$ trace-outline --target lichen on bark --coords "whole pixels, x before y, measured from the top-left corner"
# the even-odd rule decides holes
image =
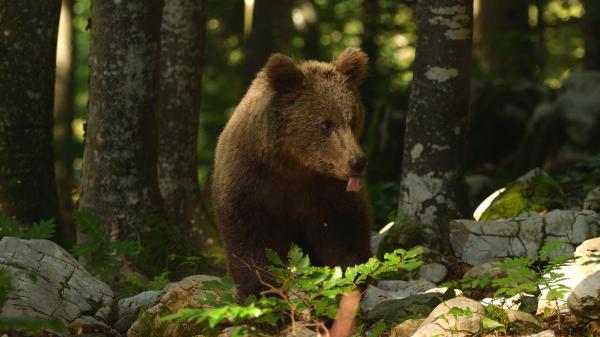
[[[192,243],[198,253],[216,246],[219,242],[218,231],[206,212],[198,184],[197,173],[197,144],[204,46],[207,6],[207,0],[173,0],[165,2],[161,32],[160,88],[158,106],[158,177],[159,185],[170,219]]]
[[[466,125],[469,97],[469,81],[470,77],[472,4],[465,0],[434,0],[432,1],[419,1],[416,6],[417,36],[416,57],[414,67],[414,79],[412,85],[406,124],[403,171],[400,191],[399,218],[408,216],[421,226],[427,239],[425,243],[437,249],[449,249],[447,227],[448,221],[461,215],[464,209],[465,193],[463,178],[464,130]]]
[[[157,172],[157,142],[156,109],[158,86],[160,35],[160,22],[163,2],[159,0],[131,0],[126,2],[92,1],[91,13],[92,25],[91,30],[89,110],[85,143],[83,174],[80,208],[89,210],[100,218],[114,239],[139,241],[143,250],[137,265],[143,271],[152,274],[162,271],[168,264],[168,254],[181,253],[186,243],[176,229],[167,222],[164,206],[158,187]]]

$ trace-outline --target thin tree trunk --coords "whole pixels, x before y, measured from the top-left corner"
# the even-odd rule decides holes
[[[528,14],[529,2],[521,0],[478,0],[479,10],[475,23],[475,44],[480,66],[485,70],[505,79],[517,79],[530,78],[533,74],[535,61],[533,44],[531,38],[533,31],[529,25],[529,19]]]
[[[596,0],[583,0],[585,11],[585,15],[583,21],[583,30],[585,49],[584,65],[586,70],[593,70],[600,71],[600,1]]]
[[[82,189],[79,208],[88,210],[100,217],[114,239],[139,240],[144,251],[136,267],[151,274],[163,270],[167,263],[168,254],[175,251],[185,242],[171,236],[173,228],[165,222],[166,216],[158,187],[157,172],[157,146],[156,107],[158,94],[160,31],[162,0],[138,0],[106,1],[96,0],[91,3],[91,31],[89,107],[85,145]]]
[[[60,1],[53,0],[43,1],[24,0],[18,1],[0,0],[0,20],[1,24],[0,55],[0,212],[11,216],[25,226],[38,221],[53,218],[60,223],[53,160],[52,127],[57,34],[60,12]]]
[[[319,22],[316,6],[314,0],[303,0],[299,8],[305,17],[305,26],[301,31],[304,42],[304,59],[314,59],[316,60],[321,59],[321,48]]]
[[[291,13],[293,6],[293,0],[255,0],[253,24],[251,33],[248,37],[244,48],[246,54],[244,71],[244,82],[242,86],[244,93],[248,86],[258,72],[264,65],[271,54],[275,52],[288,53],[291,42],[293,27]]]
[[[376,42],[376,38],[379,30],[379,14],[380,10],[378,0],[364,0],[362,7],[363,11],[363,23],[364,29],[361,38],[361,48],[369,57],[369,73],[364,84],[361,88],[361,95],[366,112],[365,129],[365,134],[369,129],[373,118],[376,99],[377,87],[378,80],[376,63],[379,53],[379,47]],[[366,140],[370,142],[374,140],[370,139]]]
[[[417,36],[416,55],[413,80],[407,116],[402,180],[400,185],[399,222],[408,217],[422,229],[431,247],[444,250],[449,249],[449,242],[447,225],[449,220],[460,216],[465,206],[466,201],[463,180],[464,146],[464,138],[469,101],[471,50],[472,4],[469,0],[429,0],[418,2],[416,6]]]
[[[198,185],[197,172],[197,144],[204,48],[207,7],[207,0],[172,0],[164,3],[161,36],[161,69],[158,118],[159,122],[158,171],[159,185],[170,219],[191,242],[197,252],[201,252],[214,246],[219,242],[218,231],[207,215]]]
[[[74,115],[73,64],[74,58],[73,27],[72,23],[73,13],[71,0],[63,0],[61,10],[58,38],[54,109],[54,125],[55,169],[60,208],[63,221],[59,230],[67,247],[72,246],[75,242],[75,229],[72,219],[73,206],[72,201],[72,192],[75,187],[75,183],[73,175],[73,162],[75,155],[76,144],[73,135],[72,123]]]

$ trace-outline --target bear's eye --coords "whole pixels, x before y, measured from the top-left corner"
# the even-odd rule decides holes
[[[320,126],[322,131],[327,132],[329,132],[333,127],[333,122],[329,120],[325,120],[327,121],[322,122]]]

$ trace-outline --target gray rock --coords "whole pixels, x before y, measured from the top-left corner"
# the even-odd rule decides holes
[[[379,288],[393,294],[397,297],[407,296],[423,292],[436,287],[436,285],[430,281],[421,279],[422,280],[413,280],[409,281],[397,280],[384,280],[379,282],[378,285]]]
[[[151,336],[174,337],[190,337],[198,335],[201,329],[196,325],[192,323],[183,323],[172,321],[161,321],[160,318],[178,311],[186,307],[197,307],[199,300],[205,297],[208,293],[219,295],[218,291],[204,290],[203,283],[207,281],[220,280],[217,276],[201,275],[193,275],[185,278],[178,282],[172,283],[166,287],[156,304],[141,313],[138,318],[131,326],[127,332],[127,337],[144,337]]]
[[[464,337],[473,335],[479,331],[481,326],[481,321],[485,313],[485,309],[479,302],[463,297],[456,297],[440,304],[431,312],[412,337],[430,337],[438,335],[443,336]],[[449,310],[453,308],[457,308],[465,310],[468,308],[471,312],[471,315],[450,315]]]
[[[409,281],[399,280],[384,280],[379,282],[377,287],[373,286],[369,286],[362,299],[360,307],[363,312],[369,312],[379,303],[385,300],[396,299],[401,299],[428,291],[436,287],[435,283],[425,280],[413,280]],[[435,291],[435,293],[439,296],[439,291]]]
[[[536,313],[537,309],[538,300],[537,296],[530,294],[525,293],[521,293],[507,298],[501,297],[485,298],[480,301],[484,306],[493,305],[500,308],[507,310],[520,310],[524,312],[531,313]]]
[[[383,280],[378,282],[377,287],[385,291],[392,291],[396,292],[406,288],[408,282],[403,280]]]
[[[419,272],[420,277],[425,280],[429,281],[436,284],[442,281],[446,277],[448,270],[444,265],[437,263],[428,263],[430,264],[425,264],[420,267]]]
[[[595,130],[598,130],[598,122],[600,118],[600,73],[595,71],[574,72],[568,79],[563,82],[555,101],[551,103],[542,104],[536,108],[530,126],[530,130],[538,130],[538,134],[529,135],[530,139],[542,137],[544,132],[563,133],[567,136],[560,144],[557,154],[555,151],[544,153],[549,160],[551,155],[555,160],[578,158],[595,152]],[[557,125],[549,129],[543,125]]]
[[[584,201],[583,208],[585,210],[589,210],[594,211],[598,213],[600,213],[600,186],[593,190],[588,193]]]
[[[474,266],[470,269],[464,274],[464,278],[469,278],[478,279],[486,277],[498,277],[505,273],[500,269],[500,262],[486,262],[488,263],[479,264]]]
[[[600,271],[598,271],[593,274],[588,276],[574,288],[568,297],[567,302],[568,307],[577,317],[595,320],[600,319]]]
[[[417,330],[424,320],[425,319],[409,319],[392,328],[390,332],[390,337],[409,337]]]
[[[115,330],[121,333],[126,333],[129,328],[135,321],[138,317],[141,310],[147,309],[156,303],[163,291],[146,291],[131,297],[130,297],[119,300],[118,305],[118,320],[115,324]]]
[[[522,334],[527,334],[536,333],[542,330],[544,327],[543,323],[538,320],[532,315],[528,313],[521,311],[508,309],[506,312],[507,317],[514,331],[516,331]]]
[[[557,308],[555,301],[547,301],[548,289],[542,289],[538,306],[538,313],[543,313],[545,309],[566,311],[572,306],[577,312],[581,312],[584,304],[580,302],[591,300],[586,294],[590,294],[587,289],[593,287],[593,282],[594,278],[590,278],[585,285],[577,288],[585,280],[592,275],[596,275],[600,270],[600,237],[584,241],[580,246],[578,246],[574,253],[575,260],[561,266],[556,272],[564,275],[564,279],[560,283],[570,290],[578,289],[578,295],[574,295],[571,299],[571,292],[566,292],[565,297],[567,300],[568,308],[563,301],[559,301]],[[546,274],[544,277],[549,278]],[[582,313],[585,315],[590,313]]]
[[[54,317],[60,320],[66,325],[75,321],[79,318],[95,314],[97,310],[104,306],[109,306],[114,297],[112,290],[106,284],[95,278],[89,273],[67,252],[59,246],[49,240],[23,240],[5,236],[0,242],[0,268],[9,272],[12,276],[15,289],[9,296],[1,311],[1,318],[45,318]]]
[[[392,322],[398,322],[415,315],[422,316],[428,315],[440,302],[441,295],[437,293],[422,293],[400,298],[385,299],[375,305],[372,310],[368,312],[367,319],[374,321],[381,319]]]
[[[600,216],[596,213],[591,211],[563,210],[553,210],[542,216],[519,217],[492,221],[455,220],[450,223],[450,240],[455,253],[464,262],[475,265],[495,261],[509,257],[527,257],[533,260],[538,260],[538,251],[545,243],[555,240],[564,240],[567,244],[561,247],[562,251],[555,252],[554,255],[570,254],[574,251],[574,247],[586,240],[597,236],[600,223]]]
[[[361,301],[360,307],[363,312],[367,312],[371,310],[376,304],[384,300],[392,298],[392,295],[385,291],[377,287],[373,286],[369,286],[365,292]]]
[[[88,316],[83,316],[76,319],[69,324],[69,331],[77,331],[77,336],[86,337],[110,337],[119,336],[117,332],[103,322],[98,320],[94,317]]]

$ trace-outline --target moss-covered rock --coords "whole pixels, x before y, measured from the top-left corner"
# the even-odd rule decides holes
[[[559,208],[564,204],[564,194],[558,181],[543,171],[539,170],[534,170],[518,180],[508,185],[504,191],[499,195],[483,213],[479,220],[484,221],[515,217],[523,214],[542,213],[548,210]]]

